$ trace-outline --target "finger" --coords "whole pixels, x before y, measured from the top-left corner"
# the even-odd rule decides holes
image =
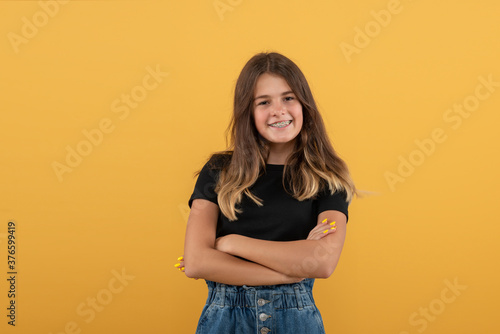
[[[326,228],[322,233],[322,234],[326,234],[331,233],[336,231],[336,227],[335,222],[331,223],[334,225],[328,225],[328,227],[326,227]]]
[[[317,227],[310,231],[309,235],[307,239],[312,240],[317,240],[322,238],[323,236],[323,232],[325,232],[328,228],[328,227],[320,225],[317,226]]]
[[[327,219],[325,217],[325,219],[317,224],[310,232],[307,238],[309,240],[318,240],[322,238],[326,235],[328,234],[336,231],[336,222],[334,221],[329,223]]]
[[[327,222],[327,218],[324,219],[316,225],[318,226],[322,226],[326,224],[327,224],[328,220]]]
[[[319,225],[315,228],[314,228],[312,232],[315,233],[323,233],[325,234],[329,232],[330,231],[335,231],[336,229],[336,227],[335,222],[331,222],[333,223]]]
[[[184,260],[183,256],[181,256],[177,258],[177,261],[180,261],[173,266],[183,272],[184,270]]]
[[[316,232],[318,240],[319,239],[320,239],[327,235],[336,231],[336,226],[324,226],[320,231]]]
[[[335,233],[336,229],[329,229],[327,230],[323,230],[325,231],[315,233],[310,235],[307,239],[308,240],[319,240],[326,236],[327,235],[332,234],[330,233]]]
[[[323,226],[327,224],[332,225],[332,226],[336,224],[336,221],[329,222],[327,218],[324,219],[316,225],[319,226]]]
[[[335,229],[336,227],[336,221],[334,221],[327,224],[328,223],[326,223],[322,226],[326,228],[329,227],[331,229]]]

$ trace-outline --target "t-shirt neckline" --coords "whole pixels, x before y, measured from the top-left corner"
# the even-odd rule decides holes
[[[284,165],[278,164],[270,164],[266,163],[266,170],[271,171],[283,171],[284,169]]]

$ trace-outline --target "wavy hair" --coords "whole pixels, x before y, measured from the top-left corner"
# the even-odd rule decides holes
[[[260,206],[264,205],[262,201],[249,190],[264,170],[269,152],[268,141],[257,132],[254,120],[254,90],[259,76],[267,72],[284,78],[302,105],[303,125],[296,138],[293,150],[285,162],[282,182],[285,190],[296,199],[300,201],[315,197],[327,187],[332,194],[338,191],[345,191],[348,203],[352,200],[353,196],[358,194],[346,164],[337,154],[328,137],[323,120],[319,112],[306,78],[296,64],[286,57],[278,53],[257,53],[246,63],[237,80],[235,88],[233,113],[226,134],[226,150],[213,153],[208,160],[209,165],[220,170],[215,189],[218,196],[218,202],[221,212],[231,221],[237,220],[236,214],[243,211],[236,206],[241,202],[243,193]]]

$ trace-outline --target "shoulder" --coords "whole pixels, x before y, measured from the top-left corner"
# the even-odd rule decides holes
[[[199,179],[206,180],[217,180],[219,175],[222,170],[228,166],[231,160],[232,153],[219,152],[211,155],[210,157],[203,166],[196,174],[198,174]]]
[[[348,220],[348,208],[350,204],[347,200],[347,194],[345,189],[330,190],[328,186],[327,186],[318,193],[318,195],[316,199],[318,214],[324,211],[330,210],[334,210],[342,212],[346,215],[346,220]]]
[[[221,170],[228,166],[231,161],[232,155],[232,151],[227,151],[229,152],[220,152],[212,154],[210,158],[208,160],[204,167],[215,170]]]
[[[345,189],[346,188],[341,187],[337,189],[330,189],[328,185],[329,184],[324,184],[319,190],[317,193],[317,198],[334,197],[336,198],[343,199],[345,202],[347,198],[347,193]]]
[[[198,176],[195,186],[194,190],[187,204],[191,207],[193,200],[198,198],[205,199],[217,204],[217,192],[215,191],[219,178],[220,172],[230,161],[231,155],[215,153],[208,160],[201,169],[197,172]]]

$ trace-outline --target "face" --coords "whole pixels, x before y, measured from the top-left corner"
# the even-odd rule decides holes
[[[284,78],[273,74],[265,73],[260,75],[256,83],[254,94],[254,118],[256,128],[260,135],[270,142],[270,149],[287,148],[291,151],[294,142],[302,127],[303,119],[302,106]]]

